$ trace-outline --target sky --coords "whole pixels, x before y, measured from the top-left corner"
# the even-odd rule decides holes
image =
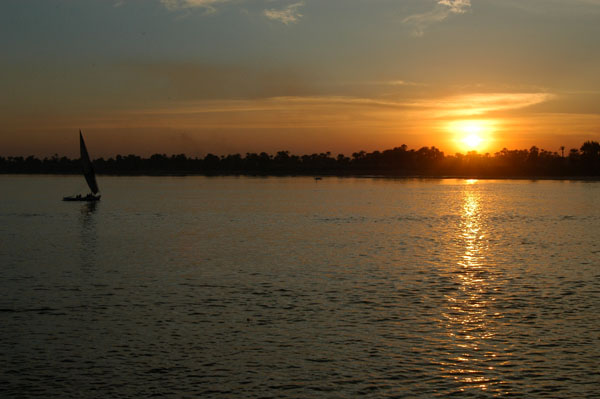
[[[4,0],[0,5],[0,156],[78,156],[78,130],[82,129],[92,158],[131,154],[147,156],[155,153],[205,155],[287,150],[299,154],[330,151],[334,154],[388,149],[405,144],[412,148],[434,146],[449,154],[476,150],[482,153],[536,146],[551,151],[580,147],[585,140],[600,140],[600,0],[94,0]]]

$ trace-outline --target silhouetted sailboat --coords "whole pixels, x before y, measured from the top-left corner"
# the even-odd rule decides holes
[[[96,195],[99,191],[95,176],[95,172],[91,161],[89,157],[81,131],[79,131],[80,141],[80,154],[82,165],[83,173],[91,192],[85,196],[80,195],[64,197],[62,201],[99,201],[101,196],[100,195]]]

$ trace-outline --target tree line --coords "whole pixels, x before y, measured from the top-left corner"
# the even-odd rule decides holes
[[[294,155],[287,151],[280,151],[275,154],[262,153],[233,154],[220,156],[209,154],[203,157],[188,157],[183,154],[173,155],[155,154],[146,159],[136,155],[118,155],[107,159],[99,158],[92,161],[96,172],[101,174],[124,175],[200,174],[209,175],[370,175],[442,177],[446,176],[475,177],[569,177],[600,176],[600,144],[595,141],[586,141],[579,149],[573,148],[565,154],[562,146],[561,153],[544,150],[534,146],[529,149],[515,150],[503,149],[495,154],[471,152],[463,154],[446,155],[435,147],[423,147],[419,149],[410,149],[405,145],[382,151],[365,152],[361,151],[353,153],[350,157],[340,154],[334,156],[329,152],[306,155]],[[32,156],[24,157],[0,157],[0,173],[57,174],[76,174],[82,171],[80,160],[55,155],[41,159]]]

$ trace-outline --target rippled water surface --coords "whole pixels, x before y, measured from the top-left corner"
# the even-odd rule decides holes
[[[425,180],[197,177],[99,177],[104,199],[96,205],[61,202],[60,198],[82,188],[82,177],[0,176],[0,397],[230,397],[423,398],[440,397],[599,398],[600,377],[600,182]]]

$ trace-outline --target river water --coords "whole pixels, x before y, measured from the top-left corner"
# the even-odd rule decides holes
[[[0,397],[103,398],[107,397],[374,398],[425,398],[438,397],[599,398],[600,375],[600,182],[336,178],[162,177],[98,177],[103,196],[99,204],[70,203],[59,200],[84,186],[82,176],[0,176]]]

